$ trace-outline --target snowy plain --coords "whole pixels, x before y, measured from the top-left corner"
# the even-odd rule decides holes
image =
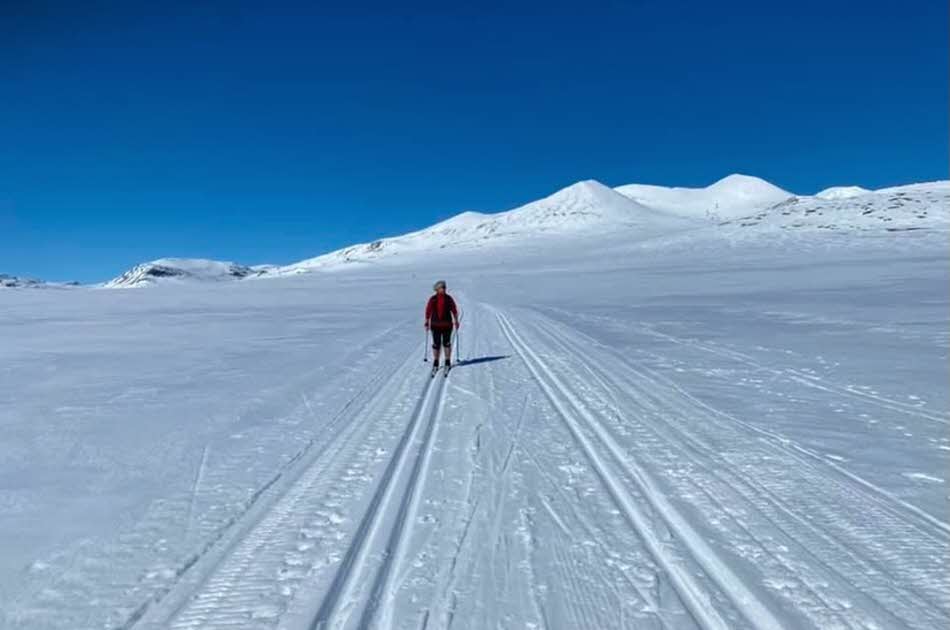
[[[7,290],[0,298],[0,628],[172,628],[942,628],[950,624],[950,398],[950,266],[947,255],[947,184],[897,193],[776,201],[723,224],[691,224],[665,210],[627,203],[588,182],[521,216],[468,215],[433,235],[296,265],[270,276],[211,283],[169,281],[142,289]],[[435,276],[444,277],[463,309],[459,363],[448,378],[428,379],[421,309]],[[532,222],[551,220],[551,228],[527,239]]]

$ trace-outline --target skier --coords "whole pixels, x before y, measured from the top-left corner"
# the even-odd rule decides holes
[[[433,375],[438,370],[439,366],[441,348],[445,347],[445,369],[447,373],[451,368],[452,334],[453,326],[457,330],[460,325],[457,308],[454,299],[446,293],[446,284],[444,280],[438,280],[433,287],[434,293],[428,301],[425,310],[425,329],[431,331],[433,340]]]

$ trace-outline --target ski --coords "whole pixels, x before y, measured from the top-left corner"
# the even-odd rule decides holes
[[[443,375],[446,379],[447,378],[452,367],[451,365],[446,365],[443,370]]]
[[[434,364],[431,371],[430,378],[434,378],[437,374],[439,371],[439,366],[435,365]]]

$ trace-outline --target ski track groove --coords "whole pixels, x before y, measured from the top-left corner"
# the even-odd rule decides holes
[[[309,627],[313,630],[328,630],[346,627],[354,614],[360,614],[360,628],[368,625],[376,613],[380,598],[384,598],[384,608],[391,604],[383,591],[393,568],[393,555],[401,544],[407,510],[416,494],[419,470],[415,465],[399,500],[400,510],[389,532],[389,546],[378,549],[377,537],[381,536],[390,503],[396,493],[411,454],[411,444],[418,441],[418,433],[434,388],[436,390],[434,403],[427,418],[426,437],[431,440],[432,431],[440,413],[443,393],[447,379],[438,376],[426,377],[423,391],[399,441],[347,551]],[[358,611],[359,605],[358,591],[365,580],[358,580],[365,573],[373,574],[371,557],[374,552],[382,552],[382,560],[373,577],[372,597],[364,597],[362,613]],[[416,461],[419,467],[428,459],[421,446],[416,451]]]
[[[539,475],[571,510],[573,518],[580,524],[588,538],[596,542],[604,557],[610,557],[611,553],[600,541],[601,535],[594,531],[594,527],[583,514],[574,509],[572,501],[567,497],[558,482],[546,473],[542,464],[534,453],[522,445],[517,449],[527,456]],[[624,570],[620,570],[620,573],[640,598],[642,603],[650,608],[662,627],[672,627],[669,620],[665,617],[657,599],[652,593],[645,592],[644,587],[640,584]],[[556,512],[551,504],[550,500],[542,496],[541,503],[553,512],[552,517],[559,526],[565,528],[564,534],[575,535],[575,532],[564,524],[562,516],[555,516]]]
[[[398,586],[393,584],[393,576],[404,563],[406,552],[405,540],[411,533],[412,527],[417,519],[421,494],[420,479],[425,481],[430,465],[434,441],[443,412],[445,400],[443,393],[446,386],[446,377],[436,386],[438,390],[420,448],[417,454],[393,529],[386,547],[387,559],[379,570],[369,601],[371,605],[366,608],[360,622],[360,627],[369,627],[375,616],[379,617],[379,626],[385,628],[393,627],[394,603]],[[408,532],[405,526],[407,522],[409,525]]]
[[[892,508],[923,521],[924,528],[917,526],[920,531],[938,541],[946,541],[950,532],[950,523],[940,520],[929,513],[901,499],[895,495],[832,461],[779,433],[752,424],[713,407],[689,393],[671,379],[644,365],[640,365],[638,369],[649,373],[659,386],[665,385],[696,407],[764,437],[775,447],[780,450],[806,457],[834,470],[849,481],[862,486],[859,490],[868,491],[877,496],[868,496],[868,500],[880,502],[882,500],[892,504]],[[571,329],[571,333],[595,345],[604,352],[614,356],[617,363],[629,370],[633,370],[624,359],[616,356],[612,350],[581,332]],[[564,339],[564,330],[552,334],[549,330],[549,337],[559,339]],[[761,368],[782,375],[790,370],[777,370],[761,366]],[[572,352],[585,352],[579,344],[574,344]],[[647,379],[642,373],[637,373],[638,378]],[[833,389],[823,388],[827,391],[835,393]],[[747,355],[729,351],[743,357]],[[671,336],[659,333],[665,338]],[[720,354],[714,349],[708,351]],[[549,326],[554,323],[549,321]]]
[[[611,378],[605,373],[598,374],[584,361],[581,365],[585,370],[602,388],[611,398],[618,419],[622,418],[619,402],[614,394],[616,385],[612,386],[606,382],[604,378]],[[758,542],[756,535],[739,519],[735,517],[731,511],[727,510],[723,512],[728,520],[750,540]],[[691,482],[696,492],[702,493],[710,504],[722,506],[722,500],[716,497],[702,484]],[[804,588],[814,599],[820,601],[823,607],[830,610],[834,609],[834,604],[826,599],[822,594],[805,582]],[[795,570],[783,559],[772,553],[762,545],[761,550],[767,554],[791,576],[795,576]],[[576,354],[576,350],[566,346],[559,339],[552,337],[552,340],[556,342],[569,352]],[[839,622],[850,627],[856,627],[851,624],[850,620],[839,615]],[[713,469],[706,472],[725,482],[717,470]],[[777,523],[769,523],[781,531]],[[809,550],[802,548],[803,553],[810,554]],[[708,455],[708,451],[702,450],[701,453]],[[742,483],[746,481],[740,478],[737,482]],[[692,458],[696,463],[700,459]],[[613,432],[608,425],[607,430]],[[683,437],[689,439],[684,433]],[[734,486],[729,487],[734,490]]]
[[[189,538],[192,532],[195,508],[197,500],[197,496],[201,486],[205,472],[209,450],[209,445],[205,444],[202,450],[202,453],[191,488],[190,497],[185,523],[185,537]]]
[[[282,502],[299,500],[299,486],[313,484],[316,470],[323,471],[335,460],[342,449],[333,447],[349,444],[361,429],[370,430],[367,424],[352,420],[377,403],[382,391],[395,384],[395,376],[413,362],[414,350],[401,363],[378,370],[334,415],[321,430],[321,435],[331,435],[330,439],[322,443],[316,438],[311,439],[303,448],[289,458],[269,480],[252,494],[244,511],[224,524],[196,555],[191,558],[178,572],[174,583],[141,605],[119,628],[126,630],[133,628],[190,628],[207,626],[207,615],[216,612],[228,616],[228,606],[209,607],[200,599],[211,598],[219,602],[233,594],[233,603],[248,599],[240,596],[242,573],[228,568],[228,563],[243,562],[244,567],[251,564],[245,548],[264,535],[273,535],[275,530],[266,526],[268,519],[288,517],[286,510],[279,510]],[[201,564],[197,574],[193,568]],[[380,383],[384,383],[382,388],[374,389]],[[329,461],[322,460],[329,453]]]
[[[927,583],[926,576],[894,575],[893,570],[881,564],[873,553],[869,558],[857,555],[854,545],[833,537],[831,533],[818,527],[799,514],[821,509],[821,505],[837,505],[831,499],[817,506],[794,509],[780,498],[785,493],[781,487],[768,487],[770,477],[739,474],[729,462],[716,455],[709,447],[684,429],[685,423],[673,424],[649,399],[639,404],[652,408],[658,419],[662,419],[668,430],[677,433],[679,440],[687,443],[686,447],[699,454],[700,458],[690,457],[697,463],[711,460],[719,463],[711,473],[745,503],[754,507],[774,530],[787,536],[801,551],[795,558],[810,557],[828,573],[852,590],[854,597],[868,603],[891,624],[897,622],[894,612],[883,608],[878,599],[867,600],[867,592],[882,597],[897,597],[904,602],[902,623],[908,623],[921,608],[929,609],[929,623],[946,624],[946,596],[941,604],[919,593],[908,590],[904,585],[909,578],[917,577],[916,583]],[[921,552],[908,545],[907,553],[912,557],[925,558],[929,555],[940,557],[947,552],[941,532],[920,529],[920,524],[916,519],[908,521],[902,511],[893,505],[882,503],[879,497],[872,494],[859,500],[858,506],[866,500],[885,509],[885,514],[875,518],[872,528],[884,525],[911,527],[944,544],[942,547],[925,546]],[[624,371],[618,367],[610,372],[602,370],[601,387],[627,392],[632,395],[641,390],[654,393],[662,390],[665,380],[648,368],[640,367],[652,373],[656,380],[651,381],[648,377],[629,368],[638,380],[616,376]],[[848,484],[844,487],[814,469],[815,462],[801,459],[801,454],[787,449],[784,443],[771,440],[759,440],[779,452],[798,460],[803,465],[794,467],[797,472],[804,470],[817,476],[807,482],[809,486],[826,490],[830,480],[832,488],[841,488],[843,496],[866,495],[866,489]],[[686,403],[700,403],[673,383],[668,383],[681,400],[679,412],[684,418],[696,415],[704,407],[709,411],[700,414],[712,424],[723,424],[717,417],[725,414],[707,413],[716,411],[703,404],[700,409],[687,407]],[[554,333],[549,325],[544,333],[573,356],[584,357],[585,351],[580,343],[566,342],[569,337],[562,331]],[[774,519],[777,512],[817,538],[799,542],[787,527]],[[855,564],[849,575],[845,575],[841,567],[828,565],[826,559],[842,552]],[[836,602],[830,602],[822,595],[809,587],[816,597],[839,616],[842,612]],[[890,576],[883,584],[869,584],[860,580],[874,574]],[[904,540],[906,533],[892,532],[888,540]],[[753,428],[734,418],[726,416],[744,428]],[[882,554],[887,555],[888,545],[878,544]],[[847,625],[853,625],[857,621],[848,618],[840,620]],[[706,492],[713,502],[723,505],[722,500],[714,498]],[[732,481],[725,480],[720,472],[732,476]],[[605,383],[604,378],[613,381],[612,386]],[[675,399],[669,398],[665,402],[670,405]],[[939,592],[930,596],[940,599]],[[703,425],[694,421],[690,426]],[[744,486],[748,491],[742,492],[739,488]],[[663,439],[662,432],[656,435]]]
[[[224,544],[208,553],[213,562],[197,577],[175,587],[190,586],[190,593],[174,598],[151,616],[139,615],[134,623],[144,620],[144,628],[185,628],[226,627],[250,618],[254,603],[262,603],[264,597],[287,584],[278,584],[278,574],[286,578],[289,545],[288,536],[293,533],[303,537],[310,526],[292,527],[297,505],[306,496],[313,503],[320,494],[314,488],[325,482],[324,473],[353,452],[357,438],[369,435],[375,427],[372,423],[358,421],[359,417],[380,404],[383,394],[393,389],[401,392],[408,378],[394,378],[413,362],[413,352],[402,363],[380,370],[344,404],[324,427],[323,432],[331,436],[328,441],[318,444],[316,439],[290,459],[267,485],[254,494],[264,496],[275,484],[281,488],[269,501],[258,503],[228,536]],[[314,513],[324,513],[331,498],[310,509]],[[281,521],[283,526],[274,527],[273,520]],[[255,593],[256,599],[248,596],[249,591]],[[322,493],[329,498],[333,493]]]
[[[683,338],[656,330],[653,326],[642,326],[638,327],[647,335],[681,346],[696,349],[740,363],[755,370],[769,374],[774,378],[787,378],[802,385],[849,397],[858,398],[882,408],[943,424],[950,424],[950,415],[929,412],[912,405],[883,396],[866,392],[849,385],[842,385],[815,375],[792,368],[777,369],[764,364],[751,355],[729,348],[695,339]],[[550,308],[551,311],[564,312],[563,309]],[[768,351],[779,352],[770,347]],[[598,346],[603,345],[596,341]]]
[[[577,417],[583,418],[588,429],[592,430],[617,464],[630,475],[653,508],[671,530],[677,532],[693,558],[728,597],[743,616],[757,628],[776,629],[784,627],[770,610],[747,587],[656,489],[654,484],[634,462],[624,466],[622,452],[591,414],[522,340],[504,315],[496,309],[495,313],[506,337],[557,410],[608,490],[661,567],[665,570],[676,590],[697,624],[706,629],[727,629],[731,626],[712,608],[707,606],[707,593],[691,572],[670,557],[647,515],[637,506],[637,502],[579,425]]]
[[[950,424],[950,418],[931,413],[895,400],[883,396],[872,394],[800,371],[793,368],[777,369],[763,364],[750,355],[734,350],[691,339],[684,339],[650,329],[650,334],[679,345],[688,346],[738,362],[760,371],[771,374],[775,377],[787,377],[800,384],[832,393],[855,398],[859,398],[886,409],[944,424]]]

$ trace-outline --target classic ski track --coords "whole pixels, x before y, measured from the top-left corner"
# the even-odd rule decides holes
[[[661,332],[651,327],[642,327],[646,334],[683,346],[693,348],[731,360],[777,377],[786,377],[799,384],[848,397],[858,398],[882,408],[944,424],[950,424],[950,417],[927,411],[887,397],[861,391],[849,385],[844,385],[791,368],[780,369],[766,365],[749,355],[735,350]],[[549,309],[557,312],[562,309]]]
[[[777,629],[785,627],[698,534],[683,516],[657,491],[653,482],[635,462],[624,463],[622,451],[594,417],[560,381],[543,362],[521,339],[503,313],[493,309],[504,334],[562,418],[617,505],[624,513],[659,565],[665,570],[678,594],[698,625],[705,628],[727,629],[731,627],[712,607],[707,606],[708,594],[692,573],[670,556],[647,515],[637,506],[637,501],[581,429],[576,418],[581,418],[607,450],[617,466],[625,471],[669,529],[674,532],[695,561],[704,569],[706,575],[730,600],[739,612],[756,628]]]
[[[429,471],[434,441],[443,412],[445,401],[444,393],[446,376],[439,385],[435,385],[438,389],[421,444],[417,452],[404,494],[400,501],[400,508],[386,547],[387,552],[386,559],[378,570],[377,577],[369,599],[369,605],[365,609],[359,625],[363,628],[369,627],[375,616],[379,618],[378,627],[389,628],[393,627],[394,603],[398,586],[392,582],[405,561],[406,551],[406,540],[411,534],[413,525],[417,520],[421,494],[420,479],[424,483]]]
[[[321,430],[321,435],[330,435],[329,439],[322,443],[316,437],[283,464],[273,477],[253,494],[245,511],[229,521],[206,543],[201,552],[187,563],[172,586],[155,595],[136,610],[125,623],[118,627],[122,630],[148,628],[169,628],[175,620],[203,590],[208,589],[227,562],[233,561],[240,547],[255,538],[255,532],[263,527],[268,518],[274,518],[282,501],[288,501],[303,482],[319,477],[321,472],[333,464],[344,450],[341,446],[352,442],[355,435],[370,431],[370,424],[352,421],[378,402],[380,397],[395,384],[401,385],[406,379],[397,382],[396,375],[406,371],[416,360],[416,350],[410,352],[401,364],[378,370],[336,413]],[[240,584],[217,591],[216,602],[226,598],[229,592],[240,590]],[[342,425],[343,430],[334,430]]]
[[[847,397],[858,398],[882,408],[912,416],[944,424],[950,424],[950,419],[944,416],[937,415],[886,397],[860,391],[850,386],[843,385],[791,368],[778,369],[765,365],[748,355],[730,349],[713,346],[707,343],[680,338],[653,330],[652,334],[677,344],[696,348],[740,363],[775,376],[784,376],[802,385]]]
[[[782,434],[755,425],[715,408],[700,400],[685,390],[671,379],[646,366],[640,365],[637,369],[643,372],[648,372],[652,378],[672,389],[680,396],[692,404],[711,414],[764,437],[772,447],[800,460],[805,456],[811,463],[818,462],[838,474],[843,481],[858,485],[855,489],[866,494],[869,501],[879,503],[884,502],[891,504],[889,508],[909,518],[908,523],[936,540],[945,542],[950,536],[950,524],[911,504],[857,474],[801,445],[794,440]],[[619,356],[611,349],[581,332],[571,329],[571,334],[581,337],[588,343],[597,346],[599,350],[612,356],[618,364],[629,370],[633,369],[626,360]],[[568,338],[564,330],[557,330],[556,334],[548,333],[550,337],[563,345]],[[572,342],[571,353],[587,355],[581,344]],[[562,326],[547,319],[548,326]],[[644,374],[638,372],[637,377],[642,380],[646,378]]]
[[[906,580],[893,574],[893,569],[881,563],[877,557],[860,555],[831,532],[819,528],[801,515],[762,481],[736,472],[697,437],[690,434],[678,424],[664,420],[665,430],[676,434],[675,440],[683,443],[680,453],[701,466],[761,515],[778,532],[797,544],[803,557],[809,557],[840,585],[850,589],[853,599],[862,599],[891,623],[907,623],[906,617],[898,622],[894,612],[885,608],[875,600],[868,600],[867,592],[875,592],[904,601],[904,612],[930,608],[930,623],[944,623],[947,619],[946,608],[918,592],[910,591],[904,586]],[[682,398],[685,403],[697,404],[693,397],[647,368],[643,367],[657,380],[651,385],[648,377],[635,371],[618,357],[618,368],[612,372],[601,369],[586,356],[587,352],[580,343],[576,343],[562,330],[553,331],[553,322],[539,323],[538,329],[572,356],[581,358],[582,364],[612,397],[612,388],[633,395],[646,384],[651,392],[662,390],[664,383]],[[934,547],[930,553],[940,554],[947,542],[942,530],[933,530],[915,518],[916,512],[909,515],[901,509],[903,503],[896,505],[882,500],[875,494],[869,494],[863,486],[846,483],[847,491],[856,491],[873,505],[877,505],[904,525],[930,537],[940,546]],[[776,451],[797,460],[801,466],[796,466],[796,470],[813,470],[816,462],[802,458],[802,454],[784,442],[770,439],[760,441]],[[776,511],[815,537],[805,543],[768,515],[765,511]],[[836,552],[844,552],[855,565],[851,575],[845,575],[840,566],[829,564],[827,558]],[[854,583],[863,577],[877,574],[890,576],[889,587],[884,591],[880,585]],[[638,380],[623,379],[623,384],[617,380],[623,369],[631,370]],[[829,610],[835,609],[822,595],[809,587],[814,596],[829,605]],[[718,462],[718,466],[711,470],[702,463],[711,459]],[[695,415],[696,411],[680,405],[679,413]],[[881,524],[894,522],[885,515],[876,520]],[[754,428],[737,419],[727,416],[744,428]],[[657,436],[670,442],[655,426],[651,426]],[[822,487],[832,480],[816,481],[811,485]],[[852,625],[857,622],[851,619],[840,619],[841,623]],[[720,503],[705,490],[701,489],[713,502]],[[835,477],[843,482],[854,482],[847,477]],[[723,474],[730,475],[731,481],[724,479]],[[748,528],[740,527],[752,536]],[[718,423],[714,416],[709,422]],[[741,491],[742,486],[752,493]],[[648,401],[640,404],[653,405]],[[698,460],[693,453],[701,455]]]
[[[538,474],[570,511],[570,515],[577,521],[587,538],[595,543],[604,557],[609,557],[609,551],[603,544],[600,537],[583,512],[575,509],[574,502],[568,497],[559,483],[548,473],[536,454],[526,444],[514,443],[511,449],[525,455]],[[647,590],[625,571],[620,570],[622,577],[644,604],[650,607],[655,620],[664,628],[674,627],[672,621],[667,618],[668,614],[659,604],[656,597]],[[558,514],[548,499],[542,494],[540,502],[560,531],[567,536],[576,538],[576,531],[565,523],[562,516]]]
[[[717,479],[727,491],[757,512],[769,528],[799,549],[798,558],[811,558],[813,566],[821,566],[828,579],[847,589],[853,599],[859,599],[876,610],[879,617],[888,619],[890,624],[899,623],[893,612],[866,597],[866,591],[874,590],[872,586],[865,585],[861,588],[854,584],[854,578],[843,574],[841,568],[829,564],[826,558],[837,552],[844,552],[859,568],[853,575],[871,574],[892,575],[876,558],[860,556],[829,533],[815,526],[793,509],[773,491],[760,482],[736,472],[697,438],[684,431],[674,423],[666,422],[667,430],[677,435],[672,439],[683,444],[677,448],[682,458],[690,460],[707,471],[707,480]],[[768,544],[757,536],[742,522],[732,517],[728,510],[720,510],[724,520],[729,520],[759,546],[762,552],[784,571],[797,578],[797,571],[788,565],[782,556],[771,551]],[[906,610],[920,609],[922,605],[938,611],[939,605],[901,587],[901,578],[891,576],[894,587],[883,593],[892,597],[896,595],[906,603]],[[839,617],[838,623],[855,628],[855,620],[841,617],[842,612],[836,602],[832,602],[806,580],[801,580],[800,588],[822,604],[828,613]],[[768,515],[766,511],[778,511],[795,525],[808,531],[819,540],[800,541],[787,527]],[[602,377],[592,374],[608,392],[612,388],[633,392],[643,385],[628,381],[620,383],[608,373],[601,371]],[[694,484],[697,491],[705,495],[712,504],[723,506],[722,499],[713,496],[707,488]],[[583,350],[561,344],[573,356],[583,356]],[[658,438],[670,441],[663,433],[651,427]],[[718,464],[711,469],[704,463],[711,460]],[[609,385],[602,380],[609,379],[613,384]],[[728,505],[737,505],[732,499]]]
[[[391,605],[390,599],[384,591],[394,568],[394,555],[402,556],[398,551],[405,537],[409,535],[405,530],[406,519],[418,508],[414,504],[421,471],[427,464],[431,438],[442,410],[442,399],[446,378],[426,378],[423,392],[400,439],[347,551],[335,574],[332,582],[309,626],[311,630],[327,630],[344,628],[356,614],[360,615],[360,627],[368,627],[377,611],[380,597],[386,609]],[[379,537],[384,535],[384,522],[390,511],[389,507],[405,474],[405,469],[411,456],[410,444],[418,442],[418,434],[434,387],[437,391],[426,424],[426,436],[422,444],[415,449],[415,462],[399,501],[400,508],[385,543]],[[357,596],[360,586],[373,579],[372,595]],[[371,565],[374,553],[383,556],[380,565],[374,570]],[[409,531],[413,524],[410,520]]]

